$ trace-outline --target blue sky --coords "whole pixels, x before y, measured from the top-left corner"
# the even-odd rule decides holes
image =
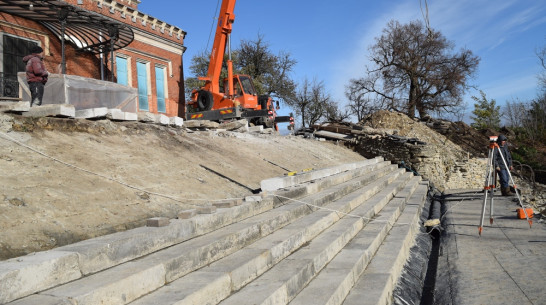
[[[398,20],[401,24],[417,19],[423,20],[422,6],[425,10],[425,0],[388,0],[384,1],[344,0],[339,1],[323,0],[312,1],[302,0],[238,0],[235,9],[235,21],[232,34],[233,48],[237,47],[240,40],[254,40],[260,32],[275,54],[282,50],[290,53],[297,63],[291,77],[298,82],[306,78],[324,81],[327,90],[334,99],[346,104],[344,90],[350,79],[363,76],[369,55],[368,48],[380,34],[390,20]],[[507,101],[519,100],[528,101],[537,95],[537,74],[542,71],[534,50],[546,45],[546,0],[459,0],[455,1],[439,0],[427,0],[430,25],[455,44],[455,50],[466,48],[472,50],[481,60],[476,77],[471,82],[502,106]],[[187,32],[185,43],[187,50],[184,56],[185,76],[189,75],[188,68],[194,55],[211,48],[214,32],[209,40],[211,26],[216,26],[216,9],[218,0],[181,1],[153,0],[143,0],[139,6],[140,11],[181,28]],[[472,95],[479,96],[478,91],[471,91],[464,99],[468,103],[467,114],[473,110]]]

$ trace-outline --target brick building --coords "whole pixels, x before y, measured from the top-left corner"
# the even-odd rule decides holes
[[[185,113],[183,63],[184,43],[185,31],[137,10],[140,0],[68,0],[64,1],[52,0],[0,0],[0,74],[1,80],[0,95],[5,98],[18,98],[17,72],[24,71],[25,67],[22,59],[35,44],[44,48],[44,60],[47,70],[53,73],[63,73],[102,80],[112,81],[138,89],[138,110],[183,117]]]

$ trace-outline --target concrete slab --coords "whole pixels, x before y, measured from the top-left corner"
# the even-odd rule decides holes
[[[123,116],[125,121],[137,121],[138,119],[138,115],[136,113],[130,112],[123,112]]]
[[[82,277],[78,263],[78,257],[77,253],[53,250],[36,253],[0,262],[0,305],[14,300],[55,286]]]
[[[196,230],[195,223],[190,220],[184,220],[172,219],[170,226],[156,228],[144,227],[137,228],[130,230],[83,241],[58,248],[58,250],[73,252],[78,253],[80,269],[83,274],[88,274],[97,272],[105,269],[151,253],[160,249],[171,246],[196,236]]]
[[[184,125],[184,119],[179,117],[170,117],[169,120],[169,125],[173,126],[180,127]]]
[[[161,125],[169,125],[170,121],[169,117],[163,114],[156,114],[155,117],[155,122]]]
[[[142,111],[137,113],[138,121],[148,123],[157,123],[158,121],[155,114],[148,112],[147,112]]]
[[[147,227],[162,227],[167,226],[170,224],[170,220],[168,218],[164,217],[152,217],[154,218],[147,219],[146,224]]]
[[[370,165],[375,164],[382,161],[383,159],[381,156],[376,158],[362,161],[354,163],[345,164],[329,168],[308,172],[294,176],[280,177],[263,180],[261,182],[261,187],[262,191],[274,191],[279,189],[288,187],[318,179],[337,174],[346,171]]]
[[[26,297],[13,302],[9,303],[9,305],[73,305],[74,303],[67,299],[65,299],[61,297],[57,297],[45,295],[33,295]]]
[[[106,117],[108,113],[108,109],[105,107],[102,107],[98,108],[92,108],[88,109],[78,110],[75,113],[75,117],[78,118],[90,119],[97,118],[101,118]]]
[[[165,284],[165,268],[160,264],[145,268],[133,262],[130,262],[81,279],[43,292],[41,294],[68,299],[79,305],[110,304],[126,304],[144,295],[161,287]]]
[[[263,125],[260,125],[256,126],[251,126],[248,128],[248,132],[253,133],[259,133],[263,132]]]
[[[163,305],[182,304],[217,304],[229,295],[231,291],[229,275],[225,273],[203,272],[199,272],[190,274],[182,280],[174,282],[161,288],[153,293],[130,304],[139,305],[159,304]]]
[[[481,190],[451,190],[446,192],[445,238],[441,241],[444,253],[439,259],[438,273],[448,285],[437,286],[434,297],[440,301],[448,300],[454,304],[543,304],[546,299],[545,281],[546,277],[546,225],[535,220],[530,228],[527,221],[516,217],[517,202],[513,201],[516,197],[503,197],[497,192],[494,196],[494,220],[492,225],[489,224],[489,201],[486,208],[485,223],[481,237],[478,233],[478,227],[480,222],[483,197]]]
[[[49,104],[47,105],[37,106],[31,107],[28,112],[23,112],[22,116],[31,117],[75,117],[75,109],[73,105],[69,104]]]
[[[20,101],[14,102],[0,101],[0,112],[26,112],[30,110],[30,102],[28,101]]]

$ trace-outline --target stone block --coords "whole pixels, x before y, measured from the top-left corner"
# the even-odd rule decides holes
[[[30,102],[26,101],[10,102],[1,101],[0,104],[0,112],[26,112],[30,110]]]
[[[260,125],[256,126],[252,126],[248,128],[248,132],[253,133],[261,133],[263,130],[263,125]]]
[[[223,128],[229,131],[238,130],[241,128],[248,128],[248,121],[245,119],[241,119],[241,120],[223,123],[221,124],[221,128]]]
[[[45,251],[0,262],[0,304],[4,304],[11,301],[79,278],[82,276],[78,263],[78,255],[72,252],[56,251]]]
[[[168,218],[164,217],[155,217],[153,218],[147,219],[147,224],[146,222],[147,227],[161,227],[168,226],[170,222],[170,221]]]
[[[88,109],[78,110],[74,113],[76,118],[81,118],[88,119],[106,117],[108,113],[108,109],[105,107],[101,107],[99,108],[92,108]]]
[[[69,104],[49,104],[47,105],[37,106],[31,107],[29,111],[23,113],[23,116],[30,117],[75,117],[75,109],[73,105]]]
[[[204,121],[198,120],[187,120],[184,125],[185,126],[188,128],[198,128],[202,126],[202,122]]]
[[[184,122],[183,118],[177,117],[170,117],[169,120],[169,125],[174,126],[180,127],[183,126]]]
[[[185,210],[178,213],[178,218],[181,219],[188,219],[196,215],[197,214],[197,210],[195,209],[191,209],[189,210]]]
[[[218,208],[230,208],[235,206],[236,204],[234,200],[232,200],[226,199],[228,200],[224,200],[212,202],[212,205]]]
[[[124,113],[119,109],[108,109],[108,113],[107,113],[106,117],[111,120],[124,120],[125,118]]]
[[[151,123],[156,123],[156,117],[153,113],[147,112],[139,112],[137,113],[138,121],[142,122]]]
[[[216,206],[202,206],[197,208],[197,213],[200,214],[211,214],[216,212],[217,208]]]
[[[202,127],[212,129],[218,129],[220,125],[218,122],[211,121],[205,120],[203,120],[201,126]]]
[[[245,199],[246,202],[258,202],[262,201],[262,196],[246,196]]]
[[[124,120],[127,121],[137,121],[138,119],[138,115],[136,113],[130,112],[124,112]]]
[[[168,117],[166,115],[162,114],[157,114],[156,117],[156,123],[163,125],[169,125],[170,121]]]

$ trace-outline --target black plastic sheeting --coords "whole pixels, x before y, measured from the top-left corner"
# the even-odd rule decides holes
[[[435,247],[439,246],[439,239],[441,226],[425,227],[424,224],[428,219],[440,219],[441,199],[441,195],[432,185],[429,189],[426,202],[423,208],[420,219],[421,226],[414,245],[410,250],[410,255],[404,267],[400,277],[393,292],[393,304],[398,305],[432,304],[430,299],[434,297],[431,295],[434,290],[434,281],[436,274],[436,267],[434,255],[430,256]]]

